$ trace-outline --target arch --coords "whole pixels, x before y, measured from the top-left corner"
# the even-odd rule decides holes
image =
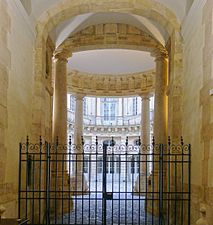
[[[49,32],[55,27],[65,20],[72,17],[83,14],[93,12],[119,12],[128,13],[144,17],[148,19],[156,21],[163,27],[165,27],[166,31],[171,35],[175,32],[179,33],[180,29],[180,24],[176,17],[174,13],[165,6],[158,2],[154,0],[115,0],[111,1],[103,0],[96,1],[74,0],[72,1],[68,0],[64,0],[53,6],[48,10],[42,14],[37,22],[36,29],[37,33],[35,45],[35,57],[34,74],[35,79],[33,112],[32,129],[32,135],[36,135],[36,136],[45,134],[45,122],[43,117],[42,119],[42,108],[46,105],[44,95],[45,89],[48,89],[46,80],[43,75],[45,74],[45,60],[46,42]],[[178,44],[178,40],[176,44]]]
[[[126,0],[115,0],[113,1],[99,0],[98,3],[94,1],[90,3],[83,0],[78,0],[72,1],[68,0],[64,0],[51,8],[41,15],[37,23],[36,28],[37,33],[35,55],[35,76],[39,76],[44,70],[44,66],[42,62],[45,53],[45,45],[49,32],[63,21],[71,17],[91,12],[121,12],[130,13],[144,17],[159,22],[159,24],[166,28],[167,32],[172,35],[173,30],[180,30],[180,25],[172,11],[167,8],[154,0],[137,0],[139,1],[131,0],[132,1]]]

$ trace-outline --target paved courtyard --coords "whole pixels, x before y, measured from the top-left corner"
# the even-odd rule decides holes
[[[120,184],[117,182],[113,182],[113,186],[110,181],[107,185],[107,192],[112,192],[113,188],[113,200],[106,200],[106,224],[148,224],[152,225],[158,224],[158,219],[146,212],[145,207],[145,200],[143,196],[139,196],[132,194],[132,186],[131,182],[121,182]],[[58,221],[59,225],[63,223],[66,224],[103,224],[103,219],[104,204],[102,190],[102,182],[90,182],[90,192],[82,196],[74,196],[74,207],[73,211],[69,214],[64,215],[63,220]]]

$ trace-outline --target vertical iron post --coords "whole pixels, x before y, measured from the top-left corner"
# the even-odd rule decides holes
[[[159,145],[160,149],[159,147],[160,150],[159,155],[159,225],[163,225],[163,144],[161,144]]]
[[[191,224],[191,144],[189,144],[188,147],[188,170],[189,170],[188,173],[188,188],[189,186],[188,195],[188,224]]]
[[[46,146],[46,163],[47,161],[46,168],[46,224],[50,224],[50,150],[49,143],[46,142],[45,144]]]
[[[18,217],[20,220],[21,216],[21,178],[22,180],[21,175],[21,170],[22,166],[21,168],[22,160],[22,143],[19,143],[19,178],[18,193]]]
[[[106,178],[107,180],[106,174],[107,154],[107,146],[108,146],[107,144],[103,144],[103,184],[102,188],[103,192],[103,216],[102,220],[104,221],[102,221],[104,225],[106,225],[106,209],[107,211],[106,206],[106,186],[107,182]]]

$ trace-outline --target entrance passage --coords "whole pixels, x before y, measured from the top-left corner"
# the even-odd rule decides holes
[[[107,144],[98,144],[97,137],[95,145],[89,145],[82,143],[82,146],[76,146],[72,144],[70,139],[68,145],[43,143],[41,139],[39,144],[31,144],[27,138],[26,143],[20,143],[19,189],[19,218],[29,218],[31,224],[128,224],[161,225],[165,224],[182,225],[190,225],[190,219],[190,145],[185,145],[181,139],[181,145],[173,145],[169,140],[167,145],[153,143],[149,146],[141,145],[140,140],[137,146],[128,145],[128,137],[125,145],[115,145],[113,139]]]

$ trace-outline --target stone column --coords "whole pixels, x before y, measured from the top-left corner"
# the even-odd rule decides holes
[[[155,89],[154,112],[154,131],[155,145],[154,152],[159,154],[159,144],[166,144],[167,134],[167,101],[166,90],[167,86],[168,68],[168,56],[166,50],[162,49],[156,49],[151,55],[155,57],[156,65],[156,72]],[[151,174],[149,178],[149,184],[148,191],[151,192],[155,191],[157,193],[159,190],[159,155],[155,155],[152,163],[154,163],[154,170]],[[154,201],[154,210],[150,202],[148,202],[147,208],[150,213],[153,209],[155,215],[158,215],[159,209],[158,201]],[[164,167],[162,171],[164,178],[166,178],[166,167]],[[166,179],[164,179],[164,188],[166,187]]]
[[[83,135],[83,101],[84,95],[80,94],[75,94],[76,101],[75,116],[74,134],[74,144],[78,146],[81,146],[82,143],[81,138]]]
[[[84,192],[88,191],[87,179],[85,177],[83,169],[83,162],[81,162],[83,159],[83,148],[82,144],[83,128],[83,101],[84,95],[80,94],[75,94],[76,100],[75,116],[74,133],[74,143],[76,147],[75,149],[76,151],[76,161],[77,165],[74,165],[74,174],[72,174],[72,179],[71,177],[72,182],[72,186],[75,191]]]
[[[62,144],[66,144],[67,142],[67,62],[68,54],[65,52],[57,52],[55,55],[55,73],[54,94],[54,99],[53,106],[54,104],[53,111],[53,139],[55,142],[58,136],[59,143]]]
[[[144,154],[147,152],[142,150],[147,148],[145,147],[150,144],[150,97],[152,97],[148,94],[146,94],[141,96],[141,140],[142,144],[140,149],[140,153]],[[146,162],[141,162],[140,165],[140,173],[137,178],[135,184],[134,191],[137,192],[145,192],[146,190],[146,181],[147,179],[146,174],[148,177],[148,170],[146,173],[147,167],[147,166]],[[147,158],[143,155],[141,155],[140,160],[141,161],[145,161],[146,159]]]
[[[54,67],[55,75],[54,83],[53,118],[53,140],[55,144],[58,137],[58,144],[57,151],[58,153],[55,159],[58,159],[54,163],[51,168],[52,177],[51,182],[52,188],[57,194],[58,199],[56,200],[57,208],[55,208],[55,201],[51,202],[51,210],[54,210],[50,213],[55,213],[56,210],[58,215],[69,211],[69,205],[72,209],[73,205],[73,202],[71,202],[71,206],[69,200],[70,198],[68,190],[69,190],[69,175],[67,169],[66,159],[67,155],[66,148],[63,146],[67,144],[67,58],[72,54],[68,52],[64,51],[56,52],[54,56],[55,58],[54,64],[55,68]],[[63,203],[63,208],[60,198],[67,199]],[[61,190],[68,191],[63,193]],[[53,193],[53,199],[55,196]]]
[[[157,50],[152,53],[153,54],[151,55],[155,57],[156,65],[156,73],[155,90],[154,111],[154,131],[155,143],[159,144],[160,143],[165,144],[166,142],[167,130],[167,121],[166,123],[167,117],[167,101],[166,90],[167,86],[168,68],[168,58],[167,53],[168,52],[157,49]]]

